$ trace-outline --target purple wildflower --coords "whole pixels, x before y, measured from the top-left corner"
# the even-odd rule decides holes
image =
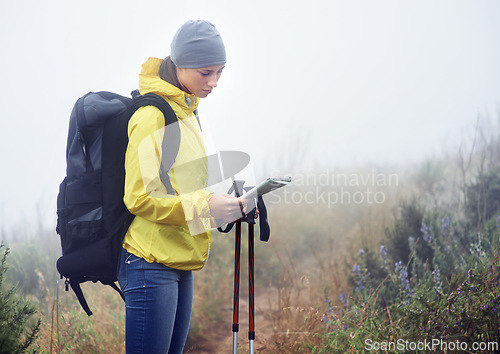
[[[342,305],[346,308],[350,307],[349,306],[349,300],[348,300],[346,292],[343,292],[340,296],[340,300]]]
[[[441,224],[441,230],[443,235],[446,235],[448,233],[450,225],[450,218],[451,217],[447,216],[443,218],[442,217]]]
[[[386,246],[382,245],[381,245],[379,249],[379,256],[381,259],[382,263],[381,268],[385,268],[387,264],[388,260],[387,262],[388,249]]]
[[[358,277],[360,270],[360,268],[358,264],[355,264],[353,267],[352,271],[356,277],[357,275]]]
[[[424,222],[420,230],[422,232],[424,241],[428,242],[426,243],[431,243],[433,238],[431,232],[432,231]]]
[[[437,291],[440,292],[442,289],[442,284],[440,276],[440,270],[438,269],[434,269],[436,270],[432,271],[433,279],[434,284]]]
[[[381,244],[379,251],[380,259],[381,257],[384,261],[387,257],[387,254],[388,250],[386,246],[382,245]]]
[[[410,286],[410,283],[408,278],[408,274],[406,266],[403,265],[401,261],[395,263],[395,271],[398,276],[399,281],[407,297],[410,297],[414,295],[413,291]]]
[[[327,325],[333,317],[333,312],[335,309],[335,307],[333,307],[329,298],[326,294],[325,301],[328,306],[328,308],[324,316],[324,323]]]

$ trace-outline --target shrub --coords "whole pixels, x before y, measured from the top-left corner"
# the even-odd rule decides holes
[[[498,255],[487,269],[483,269],[484,263],[468,270],[466,277],[456,274],[447,289],[441,289],[439,277],[435,275],[420,285],[411,302],[406,306],[393,307],[393,312],[403,320],[399,325],[401,338],[416,341],[426,338],[438,338],[448,342],[456,341],[468,343],[481,342],[498,342],[500,338],[500,282],[498,278],[500,262]]]
[[[401,261],[406,264],[408,263],[411,251],[409,238],[411,237],[415,238],[421,233],[422,223],[424,215],[424,209],[417,203],[416,199],[409,201],[402,201],[400,207],[400,215],[396,218],[392,227],[390,228],[386,228],[387,246],[390,259],[394,261]]]
[[[493,201],[488,207],[490,218],[482,221],[479,232],[469,227],[471,220],[460,223],[453,221],[453,216],[437,210],[428,213],[414,201],[401,203],[401,214],[396,218],[392,227],[386,229],[387,245],[381,245],[378,258],[374,250],[365,248],[358,251],[350,280],[351,290],[344,293],[334,305],[325,291],[326,305],[324,333],[318,335],[322,341],[322,346],[309,346],[313,352],[359,352],[375,348],[369,343],[379,343],[377,349],[392,351],[409,350],[404,344],[426,341],[435,345],[431,350],[473,349],[472,343],[491,345],[480,349],[484,352],[497,352],[500,338],[500,254],[498,247],[500,240],[500,218],[498,208]]]
[[[467,202],[465,206],[468,218],[475,229],[479,229],[484,225],[485,221],[491,218],[500,208],[500,171],[493,171],[486,174],[480,174],[478,177],[476,182],[467,187]]]
[[[32,304],[18,296],[15,287],[9,287],[4,284],[5,274],[8,268],[6,262],[9,252],[8,248],[4,250],[3,255],[0,261],[0,353],[22,353],[27,351],[34,342],[38,336],[41,324],[41,319],[34,320],[33,315],[38,311]],[[3,241],[0,245],[0,251],[4,246]]]

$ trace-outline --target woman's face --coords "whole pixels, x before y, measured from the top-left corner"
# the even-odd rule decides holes
[[[181,86],[182,90],[188,93],[193,94],[201,99],[207,97],[216,86],[224,68],[225,64],[220,65],[216,65],[199,68],[177,68],[177,76]]]

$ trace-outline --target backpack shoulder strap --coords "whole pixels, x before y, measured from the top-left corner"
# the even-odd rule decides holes
[[[134,101],[133,105],[134,111],[142,107],[151,105],[159,109],[163,114],[165,121],[165,131],[162,144],[162,159],[159,172],[160,178],[166,189],[168,194],[175,195],[175,192],[168,177],[168,172],[174,163],[177,156],[180,144],[181,135],[177,117],[172,108],[165,99],[158,95],[153,93],[148,93],[144,95],[138,95],[138,91],[133,91],[132,94]]]
[[[156,107],[163,113],[165,120],[165,126],[177,122],[177,117],[175,113],[167,101],[160,96],[156,94],[152,93],[148,93],[144,95],[135,96],[133,105],[135,111],[141,107],[150,105]],[[131,94],[135,95],[135,91]]]

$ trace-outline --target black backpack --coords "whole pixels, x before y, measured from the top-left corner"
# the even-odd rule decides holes
[[[151,93],[141,96],[136,89],[130,98],[110,92],[87,93],[76,102],[70,117],[66,156],[67,167],[66,176],[60,185],[57,201],[57,225],[56,230],[61,239],[62,255],[57,262],[57,269],[61,276],[66,278],[66,291],[71,286],[85,312],[90,316],[92,313],[83,295],[80,284],[87,281],[100,282],[110,286],[123,295],[115,283],[117,279],[117,274],[123,238],[134,217],[123,203],[125,174],[124,162],[128,138],[127,132],[129,119],[138,108],[150,105],[157,107],[163,113],[166,126],[172,123],[175,129],[166,130],[163,145],[167,139],[169,147],[163,155],[160,172],[161,179],[170,193],[172,189],[166,174],[175,160],[180,145],[180,132],[175,114],[169,104],[161,97]]]

